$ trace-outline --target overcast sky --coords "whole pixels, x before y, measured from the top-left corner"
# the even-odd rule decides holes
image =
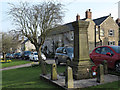
[[[111,12],[111,16],[115,19],[114,20],[118,18],[118,1],[120,0],[53,0],[56,1],[60,2],[65,5],[65,18],[64,16],[63,21],[62,25],[63,24],[75,21],[76,19],[76,15],[79,14],[80,16],[80,18],[85,18],[85,12],[87,9],[91,9],[92,13],[92,17],[93,19],[98,18],[100,17],[109,15]],[[21,1],[27,1],[31,3],[36,3],[44,1],[49,1],[47,0],[28,0],[30,1],[26,0],[0,0],[0,31],[6,31],[4,32],[14,29],[14,25],[13,27],[11,20],[12,22],[11,18],[5,13],[9,10],[9,6],[8,3],[12,3],[16,4]]]

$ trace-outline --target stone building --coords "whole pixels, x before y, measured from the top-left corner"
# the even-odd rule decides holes
[[[89,52],[91,52],[96,46],[107,45],[118,45],[119,35],[118,30],[118,26],[111,16],[111,15],[101,17],[96,19],[92,19],[92,13],[90,9],[88,9],[85,13],[85,18],[83,19],[81,19],[89,22],[88,33],[89,48]],[[43,48],[45,48],[46,46],[47,52],[55,52],[55,50],[57,47],[64,46],[73,46],[74,34],[74,29],[72,25],[72,23],[69,23],[62,25],[58,27],[52,29],[52,30],[47,37]],[[81,20],[80,18],[80,15],[77,15],[76,17],[76,21]]]
[[[118,24],[119,28],[119,40],[118,44],[120,47],[120,18],[117,18],[116,23]]]
[[[29,51],[36,50],[34,45],[32,44],[30,40],[26,39],[26,41],[25,39],[23,43],[22,41],[21,47],[21,51]]]
[[[92,20],[95,22],[96,34],[96,43],[97,45],[95,46],[100,45],[118,45],[119,37],[119,28],[115,21],[114,22],[113,17],[110,16],[112,15],[107,15],[109,16],[106,16]]]

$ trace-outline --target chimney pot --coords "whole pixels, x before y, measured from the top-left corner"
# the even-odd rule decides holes
[[[85,14],[86,14],[86,19],[92,19],[92,14],[91,9],[88,9]]]
[[[76,19],[76,21],[80,20],[80,16],[81,15],[77,14]]]

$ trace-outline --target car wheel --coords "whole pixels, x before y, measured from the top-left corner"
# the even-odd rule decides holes
[[[56,65],[59,65],[60,63],[57,58],[56,60],[55,58]]]
[[[115,64],[115,68],[116,72],[120,72],[120,61]]]

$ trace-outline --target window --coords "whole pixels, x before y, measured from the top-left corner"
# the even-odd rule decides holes
[[[70,39],[73,40],[74,40],[74,32],[71,32],[70,35]]]
[[[96,28],[96,34],[98,34],[98,28]]]
[[[104,29],[101,29],[100,32],[100,36],[104,36]]]
[[[115,41],[110,41],[109,40],[108,45],[115,45]]]
[[[105,54],[105,55],[109,52],[112,54],[114,54],[112,50],[111,49],[107,47],[103,47],[102,49],[101,47],[101,54]]]
[[[58,53],[62,53],[63,49],[62,47],[59,48],[55,51]]]
[[[63,49],[63,54],[66,54],[67,53],[66,49]]]
[[[120,53],[120,46],[110,46],[115,52]]]
[[[109,30],[109,36],[114,36],[114,30]]]
[[[100,53],[101,52],[101,48],[97,48],[95,51],[96,53]]]

